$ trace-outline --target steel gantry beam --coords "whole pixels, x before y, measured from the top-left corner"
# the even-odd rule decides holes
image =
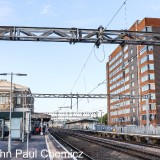
[[[64,119],[69,118],[87,118],[91,117],[89,118],[94,117],[98,117],[98,112],[60,112],[56,111],[54,112],[43,112],[43,114],[51,115],[53,117],[51,118],[59,119],[63,118],[63,120],[64,122]]]
[[[42,112],[45,114],[58,115],[56,114],[63,115],[96,115],[99,113],[97,112],[61,112],[55,111],[57,112]]]
[[[55,42],[59,42],[80,43],[94,43],[98,48],[101,43],[108,44],[118,44],[123,45],[127,44],[138,45],[160,45],[160,33],[158,32],[145,32],[139,31],[119,30],[109,30],[105,29],[101,26],[97,29],[90,29],[70,28],[59,28],[39,27],[30,27],[10,26],[0,26],[0,40],[19,41],[38,41]]]
[[[147,99],[148,97],[148,95],[141,95],[135,96],[131,95],[119,94],[41,94],[37,93],[27,94],[19,93],[15,93],[11,96],[16,97],[24,97],[41,98],[67,98],[71,99],[73,98],[77,99],[82,98],[95,98],[104,99],[108,97],[111,99],[124,99],[122,98],[131,99],[142,99],[140,98]],[[0,93],[0,97],[8,97],[11,95],[8,93]]]

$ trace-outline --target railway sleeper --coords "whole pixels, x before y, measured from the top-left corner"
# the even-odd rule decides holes
[[[152,144],[159,144],[160,142],[160,140],[158,139],[150,138],[146,137],[149,138],[145,140],[147,140],[147,143]]]
[[[147,143],[147,141],[145,137],[143,137],[135,136],[135,139],[136,141],[142,143],[140,142]]]

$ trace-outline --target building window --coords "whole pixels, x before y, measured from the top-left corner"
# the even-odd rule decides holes
[[[132,56],[130,61],[133,62],[133,58]]]
[[[145,66],[141,68],[141,73],[142,73],[148,70],[148,65],[145,65]]]
[[[126,85],[125,86],[125,90],[129,89],[129,84],[128,84]]]
[[[147,51],[147,46],[144,46],[140,51],[140,55],[141,55]]]
[[[146,120],[147,116],[146,118],[146,115],[142,115],[142,120]]]
[[[8,103],[8,99],[9,101],[8,97],[0,97],[0,104],[4,104]]]
[[[154,70],[154,64],[149,64],[149,68],[148,66],[149,70]]]
[[[155,85],[156,84],[152,83],[150,85],[149,83],[149,87],[151,90],[155,90]]]
[[[146,32],[152,32],[152,26],[146,26]]]
[[[128,50],[128,45],[125,45],[124,47],[124,51]]]
[[[131,87],[134,87],[134,82],[131,82]]]
[[[149,60],[154,60],[153,54],[150,54],[146,55],[146,56],[142,58],[140,62],[141,64]]]
[[[134,77],[134,74],[131,74],[131,79],[135,78]]]
[[[151,103],[150,105],[149,103],[149,110],[156,110],[156,104],[155,103]]]
[[[149,119],[152,120],[153,120],[157,117],[156,116],[155,114],[150,114],[150,115]]]
[[[149,74],[149,79],[151,80],[155,80],[155,78],[154,74]]]
[[[135,107],[133,107],[133,112],[135,112]]]
[[[21,103],[21,97],[17,97],[17,105],[20,105]]]
[[[153,51],[153,46],[148,46],[148,51]]]
[[[135,122],[135,117],[133,117],[133,121]]]
[[[155,90],[155,85],[156,84],[152,83],[150,84],[149,84],[142,86],[142,92],[146,91],[147,90]]]
[[[151,93],[150,96],[151,94],[151,99],[156,99],[155,94],[156,93]]]
[[[146,111],[146,105],[142,105],[142,111]]]
[[[131,65],[131,69],[133,72],[134,68],[134,65]]]
[[[127,74],[129,72],[129,68],[126,68],[125,70],[125,74]]]
[[[148,75],[146,75],[142,77],[141,80],[143,82],[147,81],[148,79]]]
[[[141,73],[142,73],[148,70],[154,70],[154,64],[147,64],[149,65],[145,65],[145,66],[141,68]]]
[[[154,73],[150,73],[152,74],[148,74],[142,77],[141,81],[144,82],[148,80],[155,80],[155,78]]]
[[[132,103],[135,104],[135,99],[134,100],[133,98]]]
[[[129,76],[128,76],[126,77],[125,78],[125,82],[129,81]]]
[[[130,51],[130,54],[133,54],[133,47]]]
[[[128,58],[128,53],[126,53],[124,57],[124,59]]]

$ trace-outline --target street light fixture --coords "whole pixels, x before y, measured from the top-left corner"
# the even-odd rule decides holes
[[[12,152],[11,151],[11,119],[12,105],[12,87],[13,79],[13,75],[20,76],[27,76],[27,74],[16,73],[10,72],[12,73],[0,73],[0,75],[6,76],[9,75],[11,76],[11,81],[10,96],[10,110],[9,119],[9,123],[10,127],[9,128],[8,143],[8,153]]]
[[[102,112],[103,114],[102,110],[98,110],[101,112],[101,132],[102,130]]]

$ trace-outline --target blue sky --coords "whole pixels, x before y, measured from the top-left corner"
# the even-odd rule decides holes
[[[19,84],[28,86],[33,93],[70,93],[74,83],[94,45],[92,44],[79,44],[71,45],[67,43],[25,42],[17,42],[1,41],[0,44],[1,51],[0,52],[0,73],[7,72],[12,72],[16,73],[19,72],[28,74],[28,77],[14,77],[13,81]],[[21,26],[54,27],[64,27],[71,28],[69,27],[86,28],[97,28],[101,25],[106,26],[125,0],[114,0],[110,1],[104,0],[77,0],[18,0],[0,0],[0,26]],[[108,55],[113,51],[116,45],[107,45],[101,46],[93,52],[87,64],[73,90],[72,93],[87,93],[104,80],[106,75],[105,66],[108,59]],[[160,4],[158,0],[128,0],[125,6],[120,11],[108,27],[108,29],[125,29],[130,27],[137,19],[141,20],[145,17],[152,17],[159,18],[160,12]],[[36,99],[35,104],[35,110],[40,112],[47,111],[56,111],[58,107],[70,105],[70,100],[65,101],[64,99]],[[90,100],[88,101],[85,99],[79,102],[79,111],[97,111],[101,109],[105,112],[107,111],[107,107],[106,100]],[[106,85],[102,85],[92,93],[106,93]],[[76,107],[74,105],[73,110],[64,109],[61,111],[76,111]],[[103,62],[99,62],[96,58],[102,60],[105,53],[105,59]],[[10,77],[0,77],[2,79],[10,80]],[[103,46],[105,51],[103,53]]]

